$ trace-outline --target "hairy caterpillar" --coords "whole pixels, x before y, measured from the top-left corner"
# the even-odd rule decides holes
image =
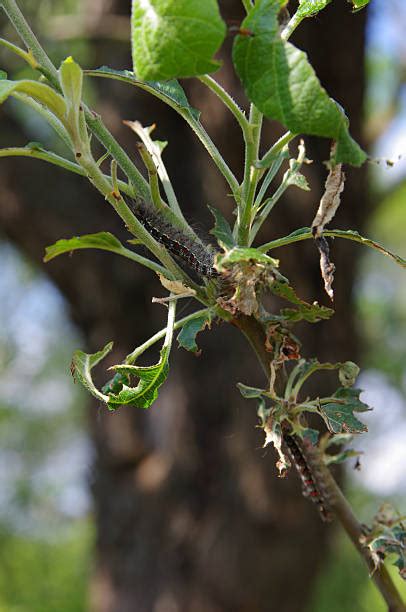
[[[289,450],[293,462],[302,481],[303,495],[310,498],[317,506],[323,521],[330,521],[332,517],[325,502],[322,494],[317,485],[310,466],[299,445],[294,436],[284,433],[284,440]]]
[[[152,237],[165,246],[168,251],[183,261],[200,276],[209,277],[214,277],[218,276],[218,272],[214,269],[214,257],[215,253],[210,246],[205,245],[196,237],[191,234],[190,235],[173,225],[161,215],[149,204],[142,200],[138,199],[136,200],[126,201],[135,215]]]

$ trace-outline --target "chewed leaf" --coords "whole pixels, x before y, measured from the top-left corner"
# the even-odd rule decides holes
[[[118,239],[109,232],[100,232],[98,233],[78,236],[68,239],[61,239],[52,245],[47,247],[44,261],[47,262],[61,254],[68,253],[80,249],[94,248],[108,251],[119,252],[124,249],[124,248]]]
[[[141,79],[167,80],[176,77],[188,77],[205,74],[218,69],[220,64],[213,60],[213,56],[219,48],[225,36],[226,26],[221,18],[216,0],[155,0],[149,3],[142,0],[132,0],[132,53],[134,69]]]
[[[310,360],[301,359],[288,377],[288,389],[292,398],[296,399],[302,386],[306,380],[316,372],[324,370],[338,370],[339,379],[342,385],[346,387],[350,386],[355,380],[359,372],[358,366],[353,361],[332,363],[326,362],[321,363],[316,359],[308,359]],[[343,388],[338,390],[337,393],[341,391],[345,392],[347,389]],[[347,390],[351,392],[357,390]],[[360,392],[358,389],[358,396]]]
[[[286,181],[286,184],[291,186],[295,186],[305,191],[310,191],[310,187],[306,178],[304,175],[298,172],[292,172]]]
[[[330,318],[335,312],[331,309],[324,306],[320,306],[317,302],[313,302],[313,304],[308,303],[298,297],[293,289],[287,282],[275,281],[269,285],[272,293],[296,305],[297,309],[287,308],[281,309],[281,314],[286,320],[293,321],[297,321],[304,320],[308,322],[317,322],[321,320]]]
[[[93,396],[107,403],[108,397],[99,391],[96,387],[93,382],[91,371],[101,360],[103,360],[112,349],[114,343],[110,342],[100,351],[93,354],[87,354],[79,350],[75,351],[72,360],[72,373],[75,379],[79,380],[82,384]]]
[[[280,0],[258,0],[240,27],[251,32],[251,36],[237,36],[233,48],[233,60],[248,97],[262,113],[268,117],[279,121],[295,134],[306,134],[331,138],[338,143],[333,157],[335,162],[349,163],[358,166],[366,160],[366,154],[352,138],[348,130],[348,120],[340,108],[321,85],[305,53],[289,43],[281,39],[278,24],[278,15],[281,5]]]
[[[206,326],[210,326],[211,318],[210,313],[206,313],[199,317],[194,318],[187,322],[182,328],[181,332],[178,334],[177,339],[179,346],[189,351],[197,353],[199,349],[196,342],[196,337],[199,332],[205,329]]]
[[[361,433],[367,431],[367,426],[357,419],[353,412],[363,412],[371,410],[368,406],[359,399],[361,390],[352,388],[339,388],[332,397],[320,400],[319,411],[325,422],[329,430],[334,433]]]
[[[371,527],[366,527],[365,532],[360,539],[361,544],[369,548],[374,564],[375,571],[384,561],[388,557],[398,569],[401,577],[406,581],[406,535],[405,516],[401,516],[390,504],[384,503],[375,516]]]
[[[242,396],[247,399],[256,399],[261,397],[265,392],[265,391],[266,390],[249,386],[248,386],[242,383],[237,383],[237,387],[239,390]]]
[[[124,383],[118,391],[109,391],[107,399],[108,407],[114,409],[121,405],[126,405],[144,408],[149,408],[158,396],[158,391],[160,387],[166,379],[169,369],[168,359],[169,355],[169,347],[164,347],[161,351],[159,360],[157,364],[145,367],[133,365],[117,365],[112,367],[117,373],[130,378],[135,377],[139,379],[138,384],[134,387]]]
[[[118,393],[122,389],[123,385],[128,385],[130,381],[128,375],[118,373],[104,385],[102,389],[102,392],[107,395],[110,393]]]
[[[232,231],[229,224],[218,209],[209,206],[209,209],[213,215],[215,219],[215,227],[209,232],[215,236],[219,244],[230,249],[234,247],[235,243]]]

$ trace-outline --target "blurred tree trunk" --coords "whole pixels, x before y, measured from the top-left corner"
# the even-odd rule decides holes
[[[175,349],[171,357],[171,373],[157,403],[149,412],[122,409],[113,414],[91,405],[91,429],[96,451],[92,482],[97,530],[96,568],[91,587],[91,609],[95,612],[268,612],[296,612],[304,609],[315,577],[325,558],[327,532],[312,505],[301,497],[299,483],[293,472],[287,480],[277,480],[273,452],[261,450],[262,436],[257,428],[254,405],[240,399],[235,382],[262,383],[261,373],[247,344],[232,328],[213,326],[212,332],[200,335],[201,357]],[[149,273],[109,254],[89,251],[57,259],[45,268],[70,304],[73,318],[83,334],[88,352],[98,349],[111,339],[115,340],[114,362],[164,324],[166,309],[149,303],[152,296],[163,292]],[[2,187],[0,222],[5,235],[39,265],[45,246],[60,238],[108,229],[125,240],[127,235],[102,198],[83,180],[32,160],[1,160],[0,168]],[[121,126],[121,119],[137,119],[146,125],[157,123],[156,138],[169,141],[165,159],[186,217],[209,229],[212,223],[204,207],[208,201],[229,216],[230,204],[225,186],[201,147],[174,112],[144,94],[105,80],[96,84],[100,95],[98,109],[130,151],[135,151],[133,136]],[[310,58],[327,91],[347,109],[354,137],[360,138],[364,72],[364,14],[352,15],[346,2],[336,2],[302,28],[296,44],[309,50]],[[351,296],[354,281],[356,248],[336,241],[332,251],[336,266],[336,317],[315,327],[308,325],[301,329],[305,355],[331,360],[356,359],[357,351]],[[308,155],[317,161],[307,169],[312,189],[311,194],[291,189],[263,236],[270,239],[311,223],[326,175],[320,161],[328,157],[327,142],[308,142]],[[191,103],[203,110],[202,120],[234,170],[241,176],[241,138],[232,119],[200,84],[185,83]],[[314,245],[302,243],[279,251],[282,272],[291,278],[301,296],[325,302]],[[364,171],[349,171],[343,206],[335,224],[360,230],[367,207]],[[129,48],[114,41],[94,40],[95,66],[105,63],[120,68],[130,67]],[[14,144],[21,127],[2,114],[1,146]],[[232,69],[227,61],[217,77],[245,104]],[[224,18],[241,19],[240,1],[221,1]],[[110,8],[114,12],[129,10],[127,1]],[[271,125],[268,136],[275,138],[277,127]]]

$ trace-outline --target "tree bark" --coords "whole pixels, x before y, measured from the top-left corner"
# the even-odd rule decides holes
[[[262,384],[263,378],[250,347],[234,327],[214,325],[211,332],[200,335],[201,357],[175,349],[171,356],[171,372],[156,404],[147,412],[123,408],[112,414],[92,404],[89,423],[96,450],[92,481],[97,532],[96,568],[91,587],[91,610],[98,612],[269,612],[296,612],[304,609],[314,580],[326,554],[328,532],[311,504],[301,497],[299,481],[292,472],[286,480],[277,479],[274,452],[261,449],[263,441],[253,404],[241,399],[234,383]],[[115,339],[114,363],[165,323],[165,308],[149,304],[152,296],[161,294],[160,284],[146,271],[107,253],[85,251],[50,262],[45,269],[69,302],[73,318],[83,334],[89,353]],[[30,160],[1,160],[0,175],[3,184],[0,223],[4,234],[39,266],[45,246],[60,238],[108,229],[125,240],[128,236],[106,203],[84,180]],[[207,202],[220,208],[229,219],[231,207],[226,188],[198,142],[174,112],[142,93],[108,81],[97,82],[100,103],[97,109],[129,150],[135,151],[133,135],[120,125],[121,119],[137,119],[146,125],[157,123],[156,137],[169,142],[165,160],[186,217],[208,229],[212,223],[204,206]],[[364,14],[351,15],[347,3],[336,2],[300,29],[295,42],[309,51],[310,58],[326,90],[347,109],[354,138],[360,138],[364,74]],[[357,343],[351,301],[358,247],[336,241],[331,252],[337,268],[335,288],[336,314],[331,321],[301,327],[305,355],[332,360],[357,359]],[[325,170],[320,161],[328,157],[327,142],[309,139],[308,155],[316,161],[307,169],[312,190],[309,194],[291,188],[261,236],[267,240],[311,223],[325,179]],[[234,170],[241,176],[242,150],[238,128],[202,84],[184,83],[192,104],[202,109],[202,120]],[[314,245],[302,243],[280,250],[281,268],[303,297],[326,303],[318,266],[318,255]],[[367,207],[364,172],[349,171],[342,207],[334,225],[361,230]],[[116,43],[93,41],[97,63],[129,68],[129,50]],[[243,105],[244,99],[228,60],[217,76]],[[1,146],[16,144],[21,127],[2,114]],[[225,19],[241,19],[240,2],[220,2]],[[269,125],[269,137],[275,138],[277,127]],[[225,46],[228,52],[233,39],[229,38]]]

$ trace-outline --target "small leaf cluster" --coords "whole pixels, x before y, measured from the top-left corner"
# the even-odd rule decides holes
[[[284,431],[316,445],[319,437],[319,431],[308,427],[303,417],[307,414],[317,414],[323,421],[329,433],[320,443],[320,449],[324,452],[330,447],[350,442],[353,434],[367,432],[367,428],[355,414],[371,410],[359,397],[362,390],[352,387],[360,369],[352,362],[332,363],[321,363],[314,359],[310,360],[298,359],[296,364],[291,370],[287,380],[283,395],[278,394],[272,386],[268,389],[255,388],[239,383],[238,387],[244,398],[258,400],[258,413],[261,425],[265,433],[265,445],[272,441],[279,454],[279,463],[285,470],[289,459],[282,459],[283,452],[282,445]],[[309,377],[322,370],[337,370],[341,386],[331,396],[311,398],[300,398],[302,387]],[[325,464],[339,463],[350,457],[357,456],[358,452],[351,449],[334,455],[325,454]],[[274,357],[270,369],[274,370],[282,364]]]
[[[374,563],[374,570],[375,572],[388,557],[398,569],[401,577],[406,580],[406,527],[405,523],[406,517],[400,515],[389,503],[384,503],[380,508],[374,518],[371,527],[364,526],[364,533],[360,539],[361,544],[369,549]]]

